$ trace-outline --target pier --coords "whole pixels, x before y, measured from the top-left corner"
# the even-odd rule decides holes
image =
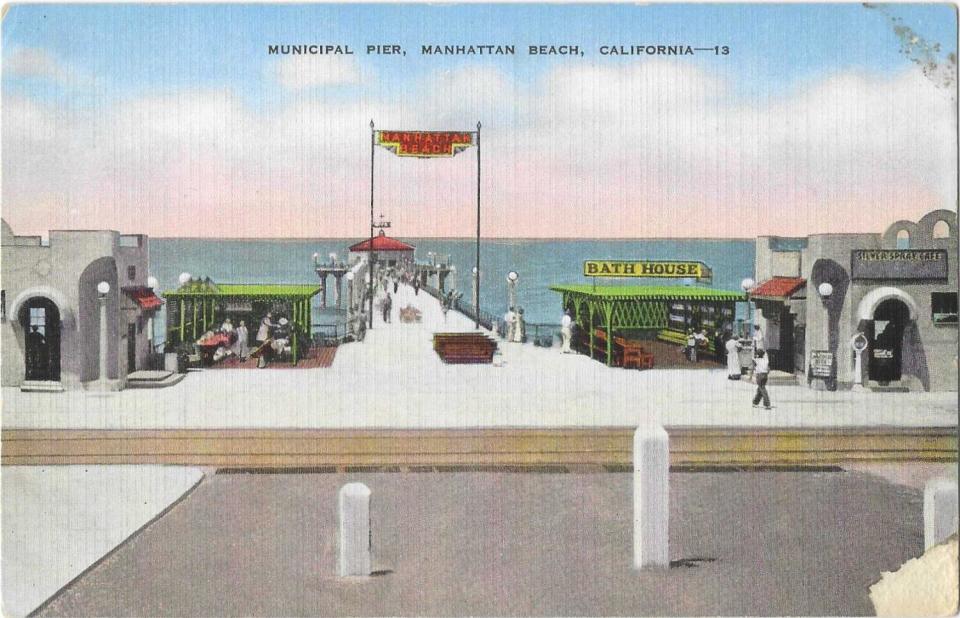
[[[770,412],[749,407],[753,384],[727,381],[724,369],[638,371],[608,367],[583,355],[560,354],[560,349],[500,341],[497,365],[445,365],[433,350],[434,332],[473,332],[473,320],[455,310],[444,313],[435,297],[401,283],[388,324],[378,312],[363,342],[340,345],[331,367],[319,369],[194,371],[172,388],[115,392],[106,397],[78,391],[51,396],[3,388],[3,463],[172,463],[232,467],[523,465],[621,465],[629,449],[629,429],[646,420],[660,421],[670,431],[674,465],[768,466],[773,465],[833,465],[855,461],[956,460],[956,396],[952,393],[823,392],[795,385],[771,387],[776,409]],[[400,323],[398,312],[409,305],[421,311],[421,323]]]

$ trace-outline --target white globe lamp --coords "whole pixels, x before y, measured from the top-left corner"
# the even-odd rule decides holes
[[[108,294],[110,290],[110,286],[108,282],[102,280],[97,286],[97,290],[99,294],[104,295]]]
[[[818,287],[818,292],[821,297],[825,299],[829,298],[833,292],[833,286],[828,282],[822,282]]]

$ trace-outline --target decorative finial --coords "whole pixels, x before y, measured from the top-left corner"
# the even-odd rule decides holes
[[[481,128],[481,123],[479,120],[477,123],[477,129],[480,130]]]
[[[372,130],[375,126],[373,119],[371,119],[369,125]]]

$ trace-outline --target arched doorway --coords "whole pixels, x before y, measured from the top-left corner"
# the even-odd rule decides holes
[[[24,334],[25,380],[32,381],[60,381],[60,349],[61,317],[55,302],[44,297],[33,297],[23,303],[19,312],[18,319]]]
[[[903,338],[905,330],[911,319],[910,309],[906,303],[898,298],[888,298],[877,305],[873,315],[869,336],[869,362],[868,366],[869,378],[882,384],[900,380],[902,376]]]

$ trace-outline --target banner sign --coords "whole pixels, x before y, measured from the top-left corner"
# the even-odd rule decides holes
[[[833,360],[834,356],[832,352],[826,351],[815,350],[811,351],[810,362],[810,376],[816,378],[828,378],[832,377]]]
[[[947,251],[942,249],[931,250],[852,250],[851,255],[851,279],[898,279],[921,280],[946,280],[948,275]]]
[[[475,134],[471,132],[408,131],[376,131],[375,137],[377,145],[385,148],[398,156],[425,158],[452,157],[469,148],[475,144]]]
[[[604,260],[585,260],[583,270],[584,276],[593,277],[632,277],[671,278],[694,278],[701,280],[712,278],[712,270],[702,262],[690,261],[626,261]]]

